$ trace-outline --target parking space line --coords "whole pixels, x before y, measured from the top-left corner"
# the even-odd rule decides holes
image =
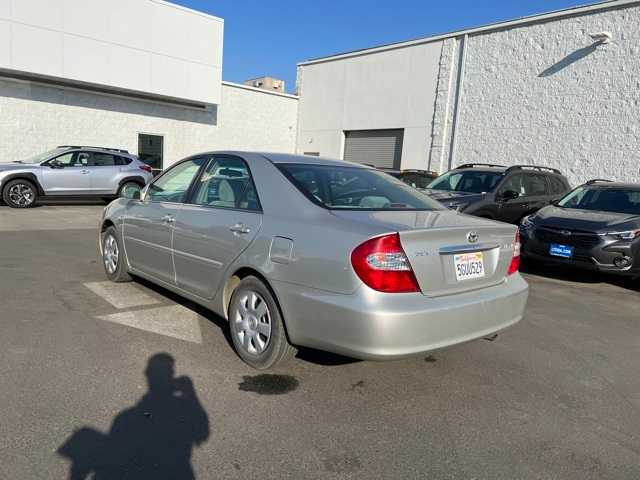
[[[108,282],[99,282],[85,283],[84,285],[90,290],[118,309],[124,309],[158,304],[162,302],[147,294],[134,284],[120,283],[116,283]]]
[[[199,316],[194,312],[180,305],[169,306],[136,311],[130,311],[96,317],[99,319],[166,336],[193,343],[202,344],[202,337],[199,322]]]

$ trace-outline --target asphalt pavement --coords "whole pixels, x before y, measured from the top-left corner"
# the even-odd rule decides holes
[[[231,349],[223,319],[142,280],[117,286],[107,283],[97,256],[96,224],[102,207],[93,205],[55,205],[21,211],[0,207],[0,479],[64,479],[72,473],[78,478],[95,478],[300,479],[610,479],[633,480],[640,476],[640,282],[540,267],[524,274],[532,289],[525,319],[492,342],[483,340],[461,345],[423,357],[387,363],[364,362],[308,350],[275,372],[256,372],[241,362]],[[138,461],[124,461],[133,451]]]

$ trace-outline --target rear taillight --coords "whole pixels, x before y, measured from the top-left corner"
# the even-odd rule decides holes
[[[520,263],[520,251],[521,247],[519,230],[516,234],[514,244],[513,256],[511,260],[507,274],[511,275],[519,271]]]
[[[139,166],[140,169],[145,171],[149,173],[152,173],[152,167],[148,165],[144,164]]]
[[[420,292],[418,284],[407,257],[401,245],[398,233],[370,239],[358,246],[351,254],[352,265],[357,275],[366,285],[375,290],[387,293],[399,293]]]

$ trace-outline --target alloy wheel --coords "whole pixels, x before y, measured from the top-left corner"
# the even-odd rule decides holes
[[[254,291],[247,291],[240,297],[232,319],[235,324],[233,330],[243,349],[249,354],[256,355],[263,353],[268,346],[271,338],[272,327],[271,316],[268,305],[263,297],[258,293]]]
[[[113,235],[107,235],[104,240],[103,255],[103,259],[105,267],[107,271],[111,275],[115,273],[118,266],[119,254],[119,250],[117,242]]]
[[[35,198],[35,194],[31,186],[22,183],[18,183],[13,185],[9,188],[8,195],[10,201],[19,206],[27,206],[33,203]]]

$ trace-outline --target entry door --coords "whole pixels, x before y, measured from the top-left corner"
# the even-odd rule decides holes
[[[175,272],[173,264],[172,245],[174,224],[193,180],[203,163],[193,158],[176,165],[155,180],[149,187],[144,198],[139,201],[130,201],[125,220],[124,235],[124,241],[128,259],[132,267],[167,283],[175,284]]]
[[[163,146],[164,140],[163,136],[147,134],[139,134],[138,139],[138,159],[152,167],[154,174],[159,174],[163,168]]]
[[[45,193],[55,195],[69,195],[79,193],[89,193],[90,189],[90,173],[84,164],[78,161],[76,152],[69,152],[47,162],[43,167],[43,188]]]
[[[176,280],[179,287],[202,298],[211,299],[221,286],[221,282],[227,269],[250,244],[256,236],[261,226],[262,215],[255,188],[246,163],[238,157],[215,156],[208,164],[201,177],[196,183],[190,201],[179,212],[174,231],[174,258],[176,273]]]

